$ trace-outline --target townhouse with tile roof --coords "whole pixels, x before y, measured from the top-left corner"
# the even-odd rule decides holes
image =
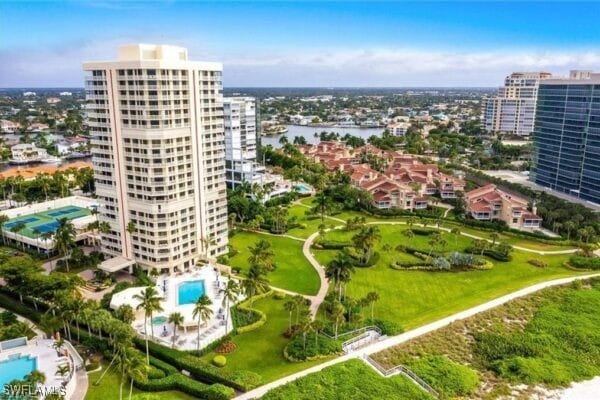
[[[530,231],[540,229],[542,220],[536,213],[536,209],[533,205],[532,211],[528,210],[528,202],[524,199],[501,190],[493,184],[489,184],[465,193],[465,198],[467,205],[467,214],[476,220],[485,221],[490,221],[499,220],[503,221],[511,228]]]

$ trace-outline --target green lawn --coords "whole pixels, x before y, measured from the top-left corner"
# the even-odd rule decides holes
[[[269,273],[267,277],[273,286],[299,293],[310,295],[314,295],[318,292],[320,285],[318,274],[306,259],[302,252],[302,248],[303,242],[287,238],[242,231],[237,233],[230,239],[230,243],[239,253],[235,256],[231,258],[229,262],[232,267],[239,268],[243,271],[249,268],[248,258],[250,254],[248,248],[260,240],[263,239],[271,243],[275,256],[275,260],[277,267],[274,271]]]
[[[100,400],[119,399],[119,394],[120,376],[115,372],[114,367],[102,378],[99,385],[94,385],[105,369],[88,374],[89,384],[85,399],[88,400]],[[191,400],[195,398],[177,391],[165,391],[163,392],[156,392],[157,398],[179,400]],[[126,381],[123,387],[123,397],[128,399],[129,391],[129,381]],[[134,385],[133,392],[134,394],[141,393],[148,393],[137,390]]]
[[[562,267],[563,262],[568,259],[568,255],[541,256],[520,251],[513,251],[513,261],[503,263],[492,260],[495,268],[485,271],[451,272],[398,271],[389,267],[391,262],[397,260],[415,260],[410,256],[393,250],[400,243],[421,249],[425,252],[429,251],[428,238],[416,235],[410,240],[401,234],[406,226],[379,225],[382,237],[381,241],[377,246],[377,250],[381,255],[379,262],[374,267],[356,270],[348,287],[348,295],[354,297],[362,297],[371,291],[377,291],[381,298],[376,305],[377,316],[399,323],[406,328],[413,328],[482,303],[532,284],[543,281],[578,274]],[[470,242],[470,238],[444,233],[443,235],[448,244],[442,251],[463,250]],[[335,251],[315,250],[314,254],[322,265],[326,265],[335,255]],[[329,238],[340,240],[349,239],[353,232],[335,231],[327,234]],[[527,260],[536,258],[548,262],[549,268],[539,268],[528,265]],[[392,250],[384,251],[381,247],[388,243]]]
[[[317,373],[311,374],[267,392],[261,399],[268,400],[293,400],[316,399],[320,400],[359,399],[363,400],[377,399],[400,400],[419,400],[432,399],[433,397],[423,391],[416,385],[400,374],[387,378],[381,377],[371,368],[359,360],[351,360],[344,363],[328,367]]]
[[[288,313],[283,306],[285,299],[278,300],[271,296],[254,302],[253,307],[265,312],[267,316],[266,324],[255,330],[234,336],[233,341],[239,346],[233,353],[225,355],[227,359],[227,364],[224,368],[233,371],[241,369],[253,371],[261,375],[264,383],[272,381],[282,377],[323,362],[323,360],[309,362],[293,363],[287,361],[283,356],[283,350],[289,341],[282,335],[288,326]],[[211,352],[202,358],[209,363],[216,354]]]

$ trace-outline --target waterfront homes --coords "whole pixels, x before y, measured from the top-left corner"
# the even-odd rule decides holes
[[[500,220],[504,221],[509,227],[524,230],[535,230],[541,228],[542,219],[536,215],[535,205],[531,211],[528,210],[528,204],[526,200],[503,191],[499,189],[493,184],[489,184],[465,193],[465,199],[467,202],[467,213],[472,217],[477,220],[487,221]]]
[[[46,149],[38,148],[32,144],[23,143],[16,145],[11,148],[11,162],[19,164],[20,163],[38,162],[48,157]]]
[[[19,124],[9,120],[2,119],[1,121],[0,119],[0,132],[3,133],[15,133],[17,132],[19,128]]]

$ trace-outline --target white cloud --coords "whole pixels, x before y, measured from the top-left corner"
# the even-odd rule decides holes
[[[225,69],[224,77],[226,86],[496,86],[501,84],[504,76],[514,71],[525,70],[543,70],[557,74],[564,74],[570,69],[582,68],[600,70],[600,51],[527,51],[523,50],[471,51],[431,51],[409,48],[335,49],[294,50],[270,53],[250,48],[242,54],[208,47],[203,43],[177,40],[169,42],[189,45],[191,59],[206,59],[223,61]],[[81,65],[82,61],[115,58],[117,44],[133,42],[133,38],[121,38],[108,41],[72,45],[63,50],[49,50],[42,52],[1,51],[0,56],[5,62],[0,65],[0,86],[82,86]]]

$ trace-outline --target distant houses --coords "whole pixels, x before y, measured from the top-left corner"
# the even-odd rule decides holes
[[[301,153],[315,161],[324,165],[329,172],[339,171],[348,173],[352,185],[367,191],[373,196],[373,206],[379,209],[394,209],[415,210],[427,208],[430,195],[438,194],[443,198],[455,198],[457,192],[464,190],[465,182],[461,179],[441,172],[436,164],[423,164],[416,156],[395,151],[380,149],[370,144],[353,149],[340,142],[321,142],[316,145],[302,145],[297,147]],[[370,157],[374,157],[382,161],[383,172],[378,171],[362,161]]]

